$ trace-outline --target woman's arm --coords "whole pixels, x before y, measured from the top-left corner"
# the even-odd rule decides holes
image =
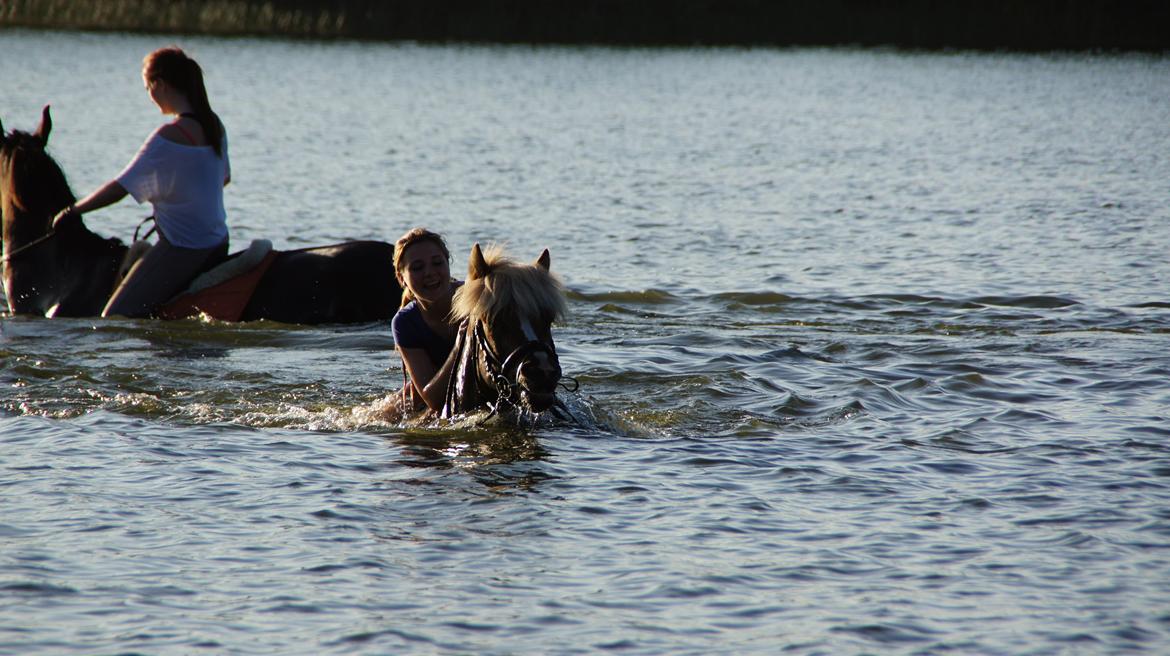
[[[430,410],[440,411],[445,400],[446,390],[455,360],[455,353],[454,349],[437,373],[425,350],[413,348],[399,348],[401,356],[415,392],[419,395]]]
[[[114,180],[107,183],[81,200],[60,211],[54,218],[52,227],[56,228],[59,222],[69,215],[75,214],[79,216],[85,213],[111,205],[123,199],[129,193],[118,181]]]

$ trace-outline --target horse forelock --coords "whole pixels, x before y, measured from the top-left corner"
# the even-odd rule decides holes
[[[563,285],[557,277],[540,266],[518,263],[506,256],[501,247],[493,245],[484,250],[484,260],[488,265],[489,273],[481,278],[466,281],[455,293],[451,314],[457,320],[472,319],[490,322],[505,309],[514,308],[519,316],[528,317],[546,316],[555,321],[561,319],[565,315],[567,307]]]

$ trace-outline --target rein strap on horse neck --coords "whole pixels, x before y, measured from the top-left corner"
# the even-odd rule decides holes
[[[0,258],[0,262],[5,264],[11,261],[24,252],[56,236],[56,230],[51,228],[48,232],[24,245],[13,250]],[[155,217],[151,216],[144,219],[135,229],[133,240],[138,242],[138,238],[139,231],[146,223],[155,221]],[[141,237],[145,239],[149,238],[151,234],[155,232],[157,226],[153,226]]]
[[[6,264],[22,253],[42,243],[55,236],[56,232],[50,229],[47,233],[36,239],[22,246],[17,248],[0,258],[0,263]]]

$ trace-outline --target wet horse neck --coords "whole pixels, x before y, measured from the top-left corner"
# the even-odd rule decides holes
[[[29,231],[8,230],[12,222],[5,220],[5,251],[11,254],[4,268],[4,287],[13,313],[49,316],[95,316],[100,314],[113,290],[117,269],[128,248],[117,239],[104,239],[89,230],[76,218],[76,223],[62,226],[52,233],[29,238]],[[8,241],[8,234],[21,234],[12,242]],[[29,246],[22,251],[16,251],[20,244]],[[42,243],[34,243],[35,239],[42,239]]]
[[[465,320],[458,331],[453,349],[456,359],[451,375],[441,416],[447,418],[475,410],[490,402],[496,401],[498,396],[494,387],[488,379],[485,360],[489,355],[482,350],[475,335],[476,320]]]

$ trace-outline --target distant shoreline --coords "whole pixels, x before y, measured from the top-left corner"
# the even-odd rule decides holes
[[[844,45],[937,50],[948,49],[1027,51],[1170,51],[1170,3],[1159,0],[799,0],[103,0],[0,0],[0,27],[227,35],[283,36],[297,38],[646,46],[734,45],[747,46],[827,46]]]

